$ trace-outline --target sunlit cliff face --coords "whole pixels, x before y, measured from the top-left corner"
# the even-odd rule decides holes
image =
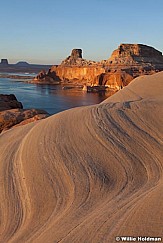
[[[89,85],[95,84],[96,85],[109,85],[118,90],[121,86],[125,86],[130,83],[132,79],[141,75],[152,74],[159,71],[163,70],[163,57],[161,52],[152,47],[146,45],[138,44],[121,44],[118,49],[114,50],[111,56],[108,60],[104,60],[100,62],[96,62],[87,60],[82,58],[82,49],[73,49],[70,55],[57,66],[53,66],[45,76],[48,83],[48,77],[54,77],[54,81],[58,77],[62,81],[70,81],[74,83]],[[40,76],[37,77],[40,78]]]
[[[119,49],[114,50],[111,56],[108,60],[112,61],[112,63],[117,61],[117,59],[119,59],[128,58],[125,60],[123,60],[123,62],[127,64],[130,57],[131,58],[132,58],[134,64],[136,61],[149,62],[153,62],[153,61],[157,63],[162,62],[163,64],[163,57],[161,52],[152,47],[146,45],[138,44],[119,44],[121,45],[117,48]],[[121,63],[121,60],[119,60],[120,61]]]

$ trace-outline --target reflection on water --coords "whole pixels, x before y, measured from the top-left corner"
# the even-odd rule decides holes
[[[52,114],[75,107],[82,106],[91,105],[99,103],[108,97],[106,97],[105,93],[88,93],[84,91],[77,89],[71,89],[63,90],[60,85],[50,85],[30,84],[22,82],[15,82],[11,79],[4,78],[0,78],[0,93],[7,94],[14,93],[20,102],[21,101],[23,104],[24,108],[32,108],[43,109]]]
[[[47,85],[36,84],[36,89],[37,91],[42,93],[43,94],[51,94],[55,93],[55,92],[60,90],[61,88],[61,86],[59,85],[49,85],[45,84]]]

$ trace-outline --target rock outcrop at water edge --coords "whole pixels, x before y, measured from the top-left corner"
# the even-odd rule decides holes
[[[9,109],[13,109],[17,108],[22,109],[23,107],[22,103],[18,101],[15,95],[13,94],[5,95],[7,94],[0,94],[0,111],[8,110]]]
[[[3,131],[7,130],[14,126],[18,125],[22,125],[35,121],[43,119],[49,116],[49,115],[46,111],[37,109],[23,109],[23,107],[22,103],[18,101],[16,97],[12,94],[8,95],[0,94],[0,133]]]

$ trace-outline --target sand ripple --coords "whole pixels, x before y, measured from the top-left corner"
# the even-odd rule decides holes
[[[0,238],[0,243],[47,243],[62,242],[67,243],[78,242],[85,243],[106,242],[111,243],[115,242],[115,236],[163,236],[162,226],[163,222],[163,181],[162,177],[163,163],[162,135],[163,113],[162,105],[163,79],[163,71],[161,73],[146,77],[140,77],[125,88],[99,105],[72,109],[58,114],[39,122],[12,129],[0,135],[0,221],[1,225]]]

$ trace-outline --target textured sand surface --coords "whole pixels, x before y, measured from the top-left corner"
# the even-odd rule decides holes
[[[58,114],[39,122],[12,129],[0,135],[0,243],[54,243],[59,242],[70,243],[74,242],[85,243],[99,243],[104,242],[111,243],[115,242],[115,236],[163,236],[163,149],[162,145],[163,125],[163,72],[150,76],[139,77],[122,90],[99,105],[72,109]]]

